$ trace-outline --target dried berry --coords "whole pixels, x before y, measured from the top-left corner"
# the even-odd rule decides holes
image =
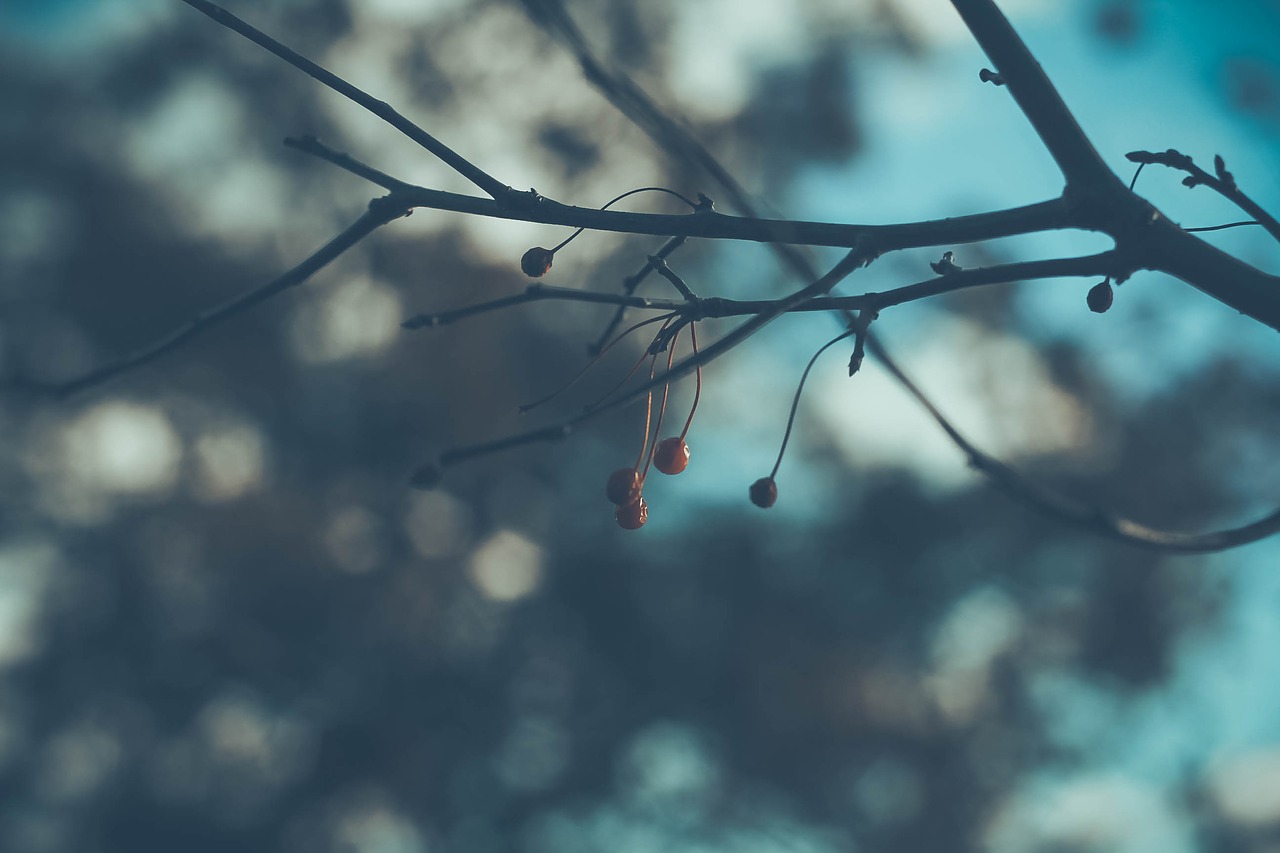
[[[749,493],[750,499],[753,504],[761,508],[770,508],[776,503],[778,492],[776,483],[772,477],[765,477],[757,480],[750,486]]]
[[[1104,281],[1092,286],[1087,295],[1087,303],[1090,310],[1096,313],[1104,313],[1112,306],[1114,297],[1113,289],[1109,281]]]
[[[686,469],[690,455],[690,451],[686,442],[681,437],[670,437],[659,442],[654,452],[653,461],[654,467],[662,473],[670,475],[678,474]]]
[[[542,277],[551,269],[554,255],[554,251],[541,247],[534,247],[526,251],[521,258],[520,265],[525,275],[532,278]]]

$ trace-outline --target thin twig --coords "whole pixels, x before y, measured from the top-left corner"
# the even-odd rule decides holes
[[[609,293],[604,293],[552,286],[543,284],[530,285],[521,293],[449,311],[427,314],[418,314],[401,323],[402,328],[412,330],[442,326],[471,317],[510,307],[542,301],[566,301],[601,304],[667,311],[680,310],[686,303]]]
[[[979,45],[991,60],[1008,90],[1065,177],[1068,187],[1090,187],[1123,189],[1123,185],[1105,163],[1081,128],[1038,62],[993,0],[952,0],[952,4]]]
[[[1157,164],[1188,173],[1188,177],[1183,180],[1183,184],[1190,188],[1200,185],[1208,186],[1251,216],[1276,239],[1280,241],[1280,222],[1240,189],[1231,172],[1227,171],[1222,156],[1215,156],[1215,174],[1211,174],[1194,163],[1193,158],[1174,149],[1169,149],[1164,152],[1135,151],[1127,154],[1126,158],[1141,165]],[[1189,231],[1210,229],[1184,229]]]
[[[605,344],[622,321],[627,307],[620,304],[603,331],[596,341],[588,346],[588,354],[593,356],[599,353]],[[623,293],[628,296],[633,295],[639,284],[654,270],[651,260],[647,259],[645,264],[635,273],[623,280]],[[683,236],[671,237],[651,258],[656,257],[666,259],[686,242],[687,238]]]
[[[282,143],[287,147],[315,156],[368,181],[391,191],[402,191],[408,189],[411,185],[392,177],[357,160],[346,153],[337,151],[324,144],[315,136],[287,137]]]
[[[624,115],[653,139],[658,146],[678,161],[695,164],[709,175],[724,190],[732,207],[748,218],[761,219],[755,204],[742,186],[684,125],[674,120],[661,108],[628,76],[617,69],[609,67],[595,55],[582,33],[559,0],[523,0],[532,19],[550,31],[577,59],[585,77]],[[766,240],[787,266],[805,280],[816,279],[816,271],[806,258],[790,244],[798,242],[788,238],[786,227],[774,227]]]
[[[461,156],[425,130],[406,118],[385,102],[371,96],[352,84],[292,50],[221,7],[205,0],[181,0],[215,21],[252,41],[309,76],[349,99],[384,121],[431,153],[500,203],[507,204],[518,203],[517,197],[528,195],[513,190]]]
[[[1184,227],[1184,230],[1190,233],[1203,232],[1211,232],[1247,226],[1257,226],[1262,224],[1254,219],[1247,221],[1240,221],[1212,226],[1190,227]]]
[[[918,300],[980,286],[1043,279],[1109,275],[1119,262],[1119,255],[1114,250],[1089,256],[1040,260],[966,269],[944,276],[938,276],[884,291],[845,296],[817,296],[778,311],[791,298],[760,300],[738,300],[721,297],[699,297],[690,292],[681,300],[631,296],[618,293],[606,293],[540,284],[530,285],[521,293],[444,312],[416,315],[401,324],[406,329],[432,328],[505,308],[548,300],[600,304],[676,313],[688,321],[779,313],[880,310]]]
[[[250,290],[216,307],[200,313],[185,324],[166,335],[134,352],[102,366],[80,377],[63,383],[36,384],[24,383],[25,387],[64,397],[97,386],[122,373],[147,363],[172,350],[204,331],[306,280],[380,227],[406,214],[409,210],[396,195],[392,194],[375,200],[361,217],[306,259],[280,276],[261,286]]]
[[[867,347],[898,382],[930,415],[947,436],[966,456],[971,467],[983,474],[995,485],[1016,499],[1025,502],[1056,519],[1080,526],[1092,532],[1147,549],[1175,553],[1207,553],[1225,550],[1254,542],[1280,532],[1280,509],[1244,526],[1200,534],[1192,534],[1158,530],[1121,517],[1116,517],[1027,479],[1012,468],[980,450],[961,434],[923,392],[902,370],[878,341],[868,340]]]

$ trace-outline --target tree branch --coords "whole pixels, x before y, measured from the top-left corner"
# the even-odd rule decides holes
[[[1119,256],[1114,250],[1089,256],[1014,263],[981,268],[969,268],[885,291],[845,296],[815,296],[780,313],[880,310],[918,300],[974,287],[1019,281],[1054,278],[1107,276],[1114,274]],[[567,301],[591,304],[602,304],[675,313],[687,322],[749,315],[772,314],[788,299],[754,300],[691,296],[681,300],[650,298],[624,293],[608,293],[532,283],[522,293],[443,312],[417,314],[402,323],[402,328],[413,330],[438,327],[505,308],[545,301]],[[707,362],[690,362],[691,369]]]
[[[1128,160],[1141,164],[1158,164],[1189,173],[1182,183],[1189,188],[1201,185],[1208,186],[1248,214],[1274,238],[1280,242],[1280,222],[1240,189],[1232,173],[1226,170],[1225,163],[1221,156],[1215,156],[1215,167],[1216,175],[1212,175],[1194,163],[1191,157],[1173,149],[1160,153],[1136,151],[1125,154]]]
[[[851,373],[865,344],[966,455],[972,465],[1004,490],[1060,518],[1127,542],[1168,551],[1211,551],[1243,544],[1280,531],[1280,511],[1240,528],[1202,535],[1161,532],[1105,514],[1030,482],[970,444],[892,360],[866,326],[884,308],[961,289],[1013,280],[1092,275],[1122,280],[1140,268],[1168,272],[1271,327],[1280,329],[1280,280],[1225,254],[1180,228],[1125,186],[1106,166],[1040,66],[992,0],[951,0],[961,18],[1000,72],[983,76],[1006,86],[1066,178],[1062,197],[1006,210],[924,222],[872,226],[760,218],[743,188],[687,129],[667,115],[628,76],[598,60],[559,0],[522,0],[532,15],[575,55],[587,79],[673,158],[702,167],[726,192],[743,217],[715,213],[707,203],[688,215],[648,214],[574,207],[502,184],[391,108],[206,0],[182,0],[385,120],[491,196],[480,198],[409,185],[306,136],[285,142],[389,190],[363,217],[289,272],[206,313],[143,349],[80,378],[45,388],[64,394],[90,387],[153,359],[209,327],[303,281],[380,226],[416,207],[579,228],[667,236],[669,242],[627,283],[627,293],[611,295],[534,285],[521,294],[405,321],[406,328],[440,325],[502,308],[544,300],[568,300],[667,311],[671,332],[710,317],[749,316],[720,340],[638,385],[556,425],[445,452],[438,463],[420,468],[412,479],[417,486],[437,478],[442,465],[530,442],[563,438],[581,421],[611,411],[714,360],[784,313],[819,310],[839,311],[857,341]],[[827,295],[836,284],[883,253],[915,247],[951,245],[1064,228],[1102,231],[1116,240],[1116,249],[1091,256],[1026,262],[966,270],[947,262],[933,265],[939,276],[880,293],[835,297]],[[766,242],[809,284],[779,299],[750,301],[697,297],[662,260],[688,237]],[[1187,185],[1208,184],[1241,207],[1280,240],[1280,224],[1240,191],[1219,157],[1212,176],[1172,150],[1165,155],[1134,153],[1188,172]],[[654,269],[671,280],[685,299],[659,300],[634,296],[634,284]],[[837,246],[850,250],[827,274],[818,276],[798,245]]]
[[[517,204],[529,195],[512,189],[467,160],[383,101],[374,98],[362,90],[292,50],[221,7],[205,0],[181,0],[188,5],[209,17],[219,24],[241,35],[385,121],[401,133],[418,144],[502,204]]]
[[[1003,82],[1064,175],[1069,188],[1088,185],[1100,188],[1121,189],[1123,184],[1106,165],[1045,73],[1043,69],[993,0],[952,0],[952,4],[977,42],[995,66]]]
[[[956,428],[897,365],[878,341],[867,341],[867,348],[931,416],[943,431],[966,456],[971,466],[986,476],[992,483],[1015,499],[1026,503],[1056,519],[1082,527],[1092,532],[1147,549],[1175,553],[1207,553],[1221,551],[1258,541],[1280,532],[1280,509],[1256,521],[1239,527],[1200,534],[1163,531],[1106,513],[1100,509],[1072,499],[1027,479],[1012,468],[980,450],[963,436]]]
[[[19,381],[17,387],[65,397],[102,384],[122,373],[145,364],[172,350],[204,331],[306,280],[380,227],[408,213],[410,209],[396,193],[371,201],[367,211],[352,224],[299,264],[270,282],[246,292],[214,308],[201,313],[168,334],[130,354],[108,363],[78,378],[60,383],[35,383]]]

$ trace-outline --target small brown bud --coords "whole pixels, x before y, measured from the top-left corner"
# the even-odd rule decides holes
[[[1112,306],[1114,297],[1113,289],[1109,281],[1104,281],[1094,285],[1087,293],[1087,303],[1090,310],[1096,313],[1104,313]]]
[[[526,251],[521,258],[520,265],[525,275],[532,278],[542,277],[551,269],[554,254],[551,250],[541,247],[534,247]]]
[[[759,479],[752,484],[749,490],[749,496],[752,503],[758,507],[767,509],[773,506],[776,502],[778,495],[776,483],[772,477],[765,477]]]

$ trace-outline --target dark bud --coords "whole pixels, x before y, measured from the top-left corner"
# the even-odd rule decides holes
[[[1235,189],[1235,184],[1234,176],[1225,167],[1225,163],[1221,155],[1215,155],[1214,160],[1215,172],[1220,182],[1228,189]]]
[[[631,505],[640,500],[642,483],[639,472],[634,468],[623,468],[615,470],[609,477],[606,486],[606,495],[609,501],[620,507]]]
[[[852,354],[848,366],[848,375],[852,378],[860,369],[864,360],[864,354],[856,349]]]
[[[757,480],[749,487],[749,496],[752,503],[758,507],[766,509],[771,508],[776,502],[778,495],[776,483],[772,477],[765,477]]]
[[[954,253],[950,251],[945,252],[940,260],[936,262],[930,262],[930,265],[934,272],[940,275],[949,275],[961,271],[961,267],[954,263]]]
[[[1106,312],[1112,306],[1114,297],[1113,289],[1109,281],[1104,281],[1092,286],[1087,295],[1087,304],[1091,311],[1101,314]]]
[[[525,275],[532,278],[542,277],[551,269],[554,254],[551,250],[540,247],[534,247],[526,251],[521,258],[520,265]]]
[[[636,530],[643,526],[647,521],[648,510],[645,498],[641,497],[632,504],[615,507],[615,520],[619,527],[629,530]]]
[[[879,314],[862,312],[859,317],[859,321],[864,321],[868,324],[856,335],[854,346],[848,366],[849,376],[853,377],[860,369],[865,359],[865,346],[867,327]]]
[[[979,73],[980,80],[985,83],[990,83],[998,87],[1006,85],[1002,75],[987,68],[982,68]]]

